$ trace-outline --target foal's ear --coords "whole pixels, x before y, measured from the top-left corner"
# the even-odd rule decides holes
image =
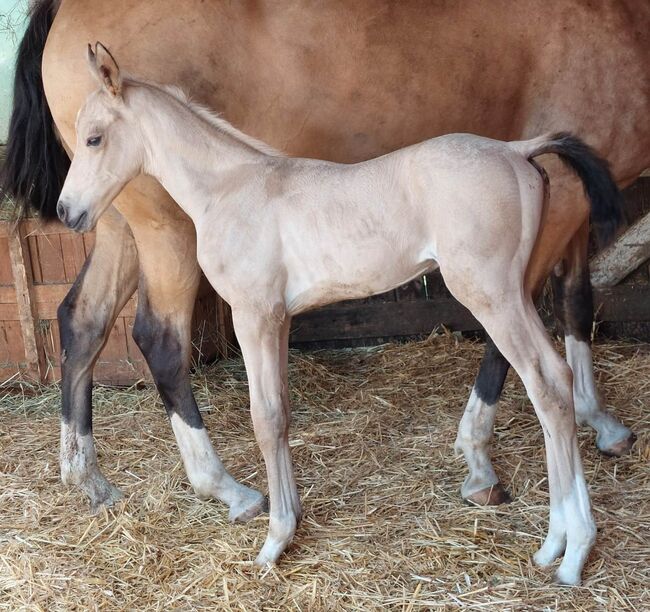
[[[87,57],[90,70],[93,75],[104,89],[113,97],[120,97],[122,90],[122,79],[119,67],[110,52],[100,42],[96,42],[94,51],[89,43],[88,48]]]

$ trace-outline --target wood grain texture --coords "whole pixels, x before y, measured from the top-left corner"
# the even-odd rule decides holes
[[[33,295],[33,282],[31,262],[29,258],[29,251],[24,233],[24,228],[18,228],[18,231],[8,236],[9,253],[15,286],[15,292],[24,350],[24,359],[27,374],[36,381],[41,381],[43,351],[37,338],[36,329],[38,318],[36,306]]]
[[[614,243],[592,258],[590,265],[592,283],[594,287],[613,287],[622,281],[630,274],[650,258],[650,213],[647,213],[626,230]]]

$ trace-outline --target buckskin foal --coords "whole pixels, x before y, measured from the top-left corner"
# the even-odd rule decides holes
[[[291,316],[322,304],[384,292],[439,266],[448,288],[479,320],[522,379],[544,430],[551,500],[548,536],[534,559],[543,566],[565,553],[556,577],[561,583],[579,584],[581,571],[596,534],[577,444],[571,370],[553,348],[536,311],[526,274],[549,188],[545,173],[531,158],[554,152],[582,179],[595,217],[601,227],[617,227],[619,194],[607,167],[583,142],[565,133],[508,143],[466,134],[445,135],[365,162],[348,165],[282,155],[192,103],[179,90],[121,77],[119,68],[108,51],[99,44],[87,52],[91,71],[102,87],[88,97],[78,115],[76,151],[57,206],[59,218],[77,232],[90,230],[127,183],[142,173],[155,177],[189,216],[197,229],[197,258],[208,279],[232,307],[234,324],[247,369],[253,427],[267,467],[270,503],[269,531],[256,563],[275,562],[293,538],[301,513],[288,442],[290,411],[287,386],[288,336]],[[199,431],[172,413],[172,423],[181,447],[190,446]],[[238,483],[223,481],[234,497],[241,493]]]

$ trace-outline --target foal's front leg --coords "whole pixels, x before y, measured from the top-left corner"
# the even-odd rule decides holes
[[[287,352],[290,318],[283,312],[258,312],[248,308],[244,310],[233,308],[233,319],[236,333],[243,355],[249,382],[251,414],[256,438],[263,455],[267,470],[270,504],[269,530],[265,543],[256,560],[256,564],[261,565],[276,561],[292,540],[301,516],[300,502],[293,471],[288,440],[290,414],[286,368]]]

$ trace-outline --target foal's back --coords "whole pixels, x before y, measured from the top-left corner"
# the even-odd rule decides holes
[[[537,171],[506,143],[467,134],[455,134],[432,139],[362,163],[346,165],[307,159],[277,158],[268,161],[262,180],[249,180],[257,186],[253,194],[248,187],[213,214],[219,217],[206,222],[206,227],[240,222],[255,227],[228,244],[228,259],[244,261],[251,279],[251,261],[259,262],[253,272],[262,284],[279,276],[286,279],[283,290],[288,311],[292,314],[327,303],[363,297],[394,288],[442,264],[462,268],[497,253],[510,262],[518,250],[523,250],[521,276],[536,234],[543,193],[542,181]],[[258,198],[254,216],[250,215],[249,200]],[[222,215],[225,208],[236,218],[225,220]],[[281,285],[274,284],[268,291],[279,291]],[[522,197],[520,187],[524,182],[527,188]],[[232,248],[240,250],[234,258]]]

